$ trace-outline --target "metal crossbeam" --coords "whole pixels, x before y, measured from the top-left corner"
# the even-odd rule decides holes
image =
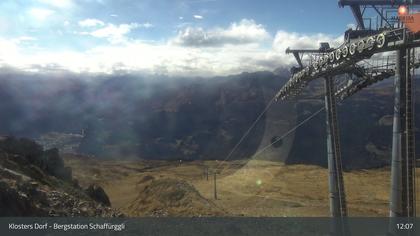
[[[306,86],[308,82],[322,77],[342,74],[347,69],[358,62],[371,57],[375,54],[388,51],[392,51],[406,47],[412,48],[420,46],[420,36],[411,34],[410,32],[405,29],[397,29],[395,30],[385,30],[379,34],[360,39],[356,41],[347,43],[335,50],[321,55],[317,60],[311,63],[298,72],[292,75],[291,79],[284,85],[276,95],[276,99],[284,100],[287,99],[290,94],[295,94],[300,92],[302,86]]]

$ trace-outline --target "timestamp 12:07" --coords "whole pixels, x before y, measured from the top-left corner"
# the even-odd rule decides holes
[[[397,223],[396,225],[397,229],[402,230],[410,230],[414,228],[414,224],[412,223]]]

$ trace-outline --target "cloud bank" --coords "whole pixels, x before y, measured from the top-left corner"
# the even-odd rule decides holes
[[[228,27],[208,28],[187,26],[178,30],[173,37],[162,41],[146,41],[130,36],[134,30],[147,30],[154,26],[149,23],[131,23],[115,24],[107,23],[97,19],[86,19],[76,22],[81,30],[75,33],[81,37],[93,37],[109,43],[95,45],[85,50],[74,50],[68,49],[52,50],[27,47],[25,37],[17,38],[0,38],[0,65],[36,72],[41,72],[48,69],[67,70],[78,73],[94,73],[137,72],[175,76],[206,76],[223,75],[264,70],[273,70],[279,67],[289,66],[294,63],[294,58],[284,52],[287,47],[296,48],[318,48],[320,42],[329,42],[335,47],[342,41],[342,37],[320,34],[301,34],[293,32],[279,31],[273,35],[262,25],[251,19],[243,19],[237,22],[232,22]],[[30,42],[35,41],[32,37]]]
[[[243,19],[238,23],[232,23],[227,29],[219,28],[207,30],[200,28],[188,27],[178,32],[178,34],[173,41],[173,43],[178,45],[190,47],[207,47],[222,46],[230,44],[231,45],[238,45],[254,43],[260,43],[270,38],[269,34],[263,26],[259,24],[257,24],[252,20]]]

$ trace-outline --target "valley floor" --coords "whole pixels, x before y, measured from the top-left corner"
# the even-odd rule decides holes
[[[329,216],[328,186],[327,169],[315,166],[303,165],[286,165],[282,163],[256,160],[246,161],[230,161],[225,163],[216,161],[175,162],[165,161],[101,161],[83,156],[65,155],[66,165],[72,167],[74,176],[83,187],[91,183],[96,183],[102,185],[109,196],[113,207],[119,209],[128,216],[280,216]],[[387,216],[389,207],[390,168],[375,169],[352,171],[344,174],[349,216]],[[205,172],[207,168],[211,171],[217,168],[217,200],[214,199],[214,185],[213,176],[210,173],[208,181]],[[417,209],[420,209],[420,202],[417,200]],[[420,181],[419,175],[416,182]]]

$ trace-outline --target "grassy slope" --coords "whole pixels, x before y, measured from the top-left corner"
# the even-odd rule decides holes
[[[103,184],[111,200],[113,206],[132,216],[153,215],[149,212],[134,212],[129,207],[139,196],[146,198],[150,196],[140,196],[146,193],[137,185],[146,176],[151,176],[157,179],[171,179],[184,180],[194,186],[203,197],[215,204],[217,209],[223,209],[223,215],[266,216],[329,216],[329,211],[327,170],[316,166],[304,165],[285,165],[277,162],[261,161],[253,161],[246,163],[242,161],[233,161],[222,165],[218,177],[218,200],[213,200],[213,182],[211,176],[208,182],[203,175],[204,166],[214,167],[218,164],[214,161],[179,163],[175,162],[155,161],[97,161],[92,159],[88,161],[68,156],[65,163],[72,167],[75,175],[80,181],[82,185],[94,182]],[[386,168],[352,171],[344,174],[350,216],[388,216],[388,207],[390,171]],[[197,206],[197,211],[191,210],[187,211],[186,216],[197,215],[203,215],[201,207]],[[169,215],[182,215],[185,209],[179,209],[175,212],[169,212]],[[213,214],[220,215],[218,210]]]

